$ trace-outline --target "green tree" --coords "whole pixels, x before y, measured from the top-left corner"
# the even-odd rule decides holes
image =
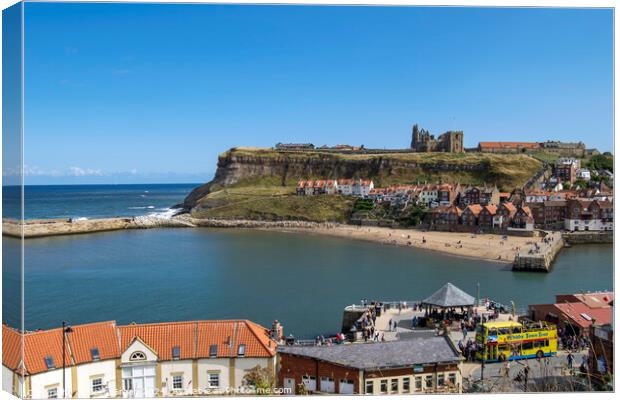
[[[592,169],[599,170],[608,170],[613,172],[613,165],[614,161],[613,156],[610,152],[609,154],[605,153],[605,154],[596,155],[591,157],[588,163],[588,167]]]
[[[373,201],[368,199],[357,199],[353,206],[353,212],[362,211],[370,211],[374,209],[375,205]]]
[[[409,226],[415,226],[420,224],[426,220],[430,214],[430,210],[424,207],[418,206],[417,205],[412,207],[405,217],[403,221],[402,221],[404,225]]]

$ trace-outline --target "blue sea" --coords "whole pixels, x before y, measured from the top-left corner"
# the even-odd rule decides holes
[[[192,189],[200,185],[200,183],[181,183],[179,184],[142,184],[108,185],[25,185],[24,196],[25,219],[70,218],[78,219],[83,218],[124,217],[168,212],[171,207],[182,202]],[[4,218],[19,218],[20,189],[16,186],[4,186],[3,191]]]

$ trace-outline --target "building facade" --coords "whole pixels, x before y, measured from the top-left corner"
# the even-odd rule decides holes
[[[316,393],[334,394],[412,394],[435,393],[460,393],[462,389],[461,358],[448,337],[435,337],[393,341],[330,346],[282,346],[278,348],[277,382],[279,387],[289,388],[297,394]]]
[[[244,378],[250,369],[260,367],[275,376],[275,343],[271,338],[268,330],[248,320],[198,321],[117,326],[114,321],[74,326],[70,332],[63,333],[61,329],[24,333],[24,353],[22,358],[19,342],[22,335],[7,326],[3,326],[3,337],[8,337],[9,342],[3,341],[3,349],[10,357],[3,357],[3,380],[12,381],[11,390],[14,395],[22,394],[27,398],[61,398],[65,392],[67,398],[137,398],[165,396],[219,394],[241,394],[250,389]],[[65,352],[65,360],[63,369],[63,340]],[[65,377],[63,386],[63,370]]]

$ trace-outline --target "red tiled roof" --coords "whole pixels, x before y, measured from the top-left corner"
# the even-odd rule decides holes
[[[515,149],[522,148],[533,149],[541,147],[537,142],[479,142],[480,148],[487,149]]]
[[[72,327],[73,332],[66,335],[71,349],[71,354],[76,364],[86,363],[92,361],[91,349],[97,348],[99,352],[99,356],[101,360],[117,358],[120,353],[115,321],[102,322],[89,324],[79,325]]]
[[[467,205],[466,210],[470,209],[469,210],[476,216],[478,216],[482,209],[482,205],[478,204]]]
[[[491,215],[495,215],[497,212],[497,206],[493,205],[487,205],[483,208],[486,209],[489,213]]]
[[[244,357],[272,357],[275,353],[276,344],[270,339],[268,330],[248,320],[217,320],[213,321],[199,321],[144,324],[134,324],[123,326],[116,326],[115,321],[111,321],[72,326],[72,332],[66,334],[65,366],[76,365],[92,361],[91,349],[98,348],[100,360],[117,358],[137,337],[155,351],[161,361],[172,360],[172,349],[178,346],[180,350],[180,359],[210,357],[210,344],[218,344],[217,357],[237,357],[238,347],[241,343],[246,346]],[[25,374],[35,374],[49,370],[44,359],[49,356],[53,359],[55,369],[62,367],[62,328],[42,331],[24,333],[24,358]],[[19,332],[3,324],[3,364],[14,371],[20,367],[21,341]],[[230,336],[231,347],[227,348]]]
[[[8,368],[16,371],[20,363],[22,351],[22,335],[17,331],[3,324],[2,327],[2,363]]]
[[[33,332],[24,334],[24,361],[26,373],[33,374],[43,372],[48,370],[45,361],[45,357],[51,357],[56,368],[62,367],[62,346],[63,339],[62,327],[50,330]],[[70,351],[69,346],[65,346],[65,365],[73,365],[70,355]]]
[[[196,322],[171,322],[169,323],[141,324],[135,324],[123,326],[119,326],[120,345],[121,351],[125,351],[137,336],[146,344],[157,353],[159,360],[172,360],[172,351],[173,347],[180,347],[180,358],[185,359],[194,358],[194,342],[196,327]]]

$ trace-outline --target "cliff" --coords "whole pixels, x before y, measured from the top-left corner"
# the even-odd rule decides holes
[[[197,188],[188,195],[183,204],[184,209],[193,213],[220,207],[231,207],[231,196],[235,196],[235,203],[246,203],[258,200],[268,203],[265,198],[278,196],[278,201],[283,202],[282,196],[292,195],[298,179],[331,179],[354,178],[373,179],[376,187],[384,187],[388,185],[421,182],[459,182],[463,184],[494,184],[506,191],[522,186],[529,178],[542,168],[542,162],[526,155],[514,155],[471,153],[420,153],[387,151],[383,153],[340,153],[311,150],[307,151],[276,151],[272,149],[246,148],[233,148],[219,156],[216,174],[213,180]],[[292,208],[305,205],[296,203],[304,200],[288,200],[286,206]],[[217,217],[234,216],[225,213]],[[248,215],[233,215],[237,217],[248,217]]]

